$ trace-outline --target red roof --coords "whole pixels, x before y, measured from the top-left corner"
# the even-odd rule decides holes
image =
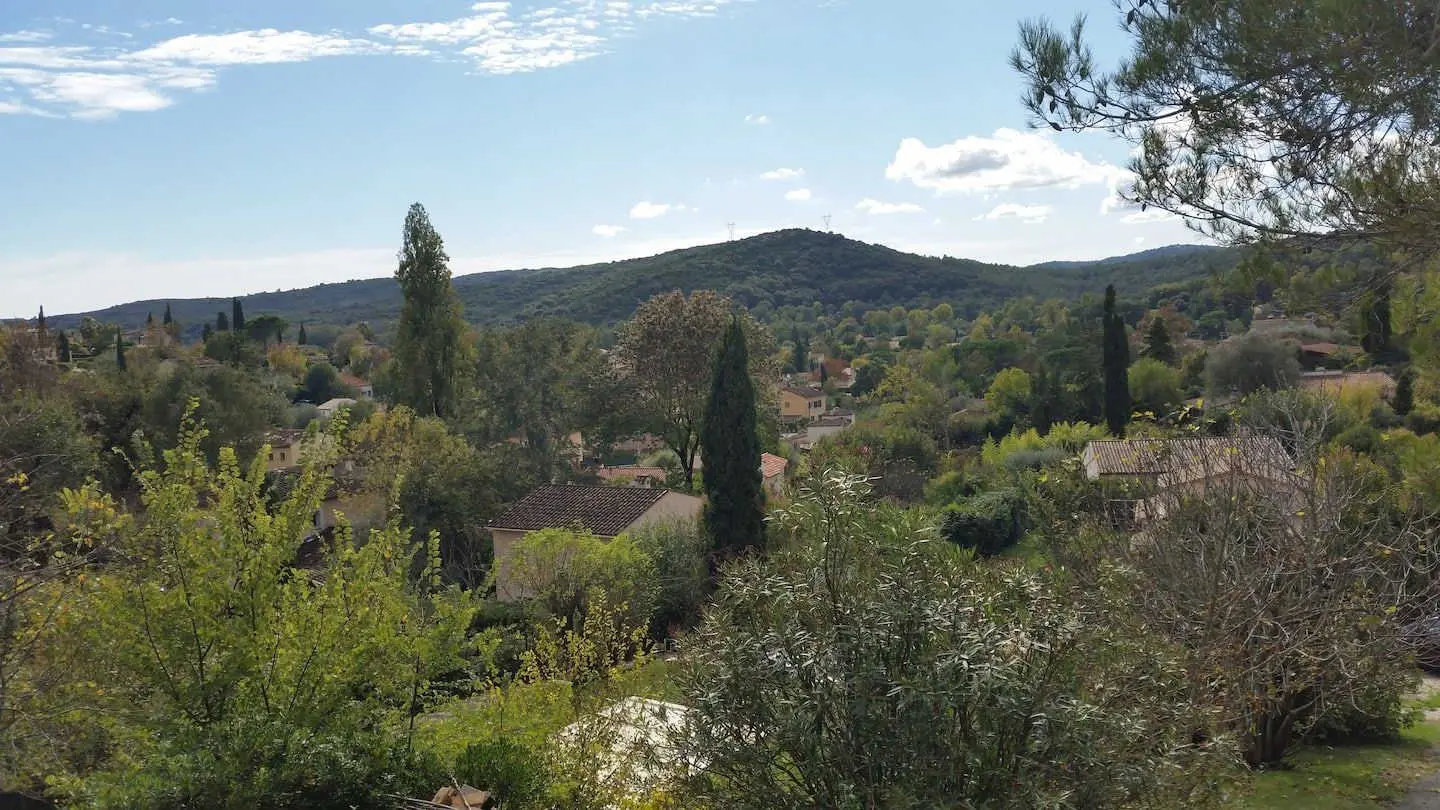
[[[782,475],[788,467],[788,459],[768,453],[762,453],[761,468],[763,478],[768,479],[778,475]]]
[[[368,381],[349,373],[343,373],[339,375],[340,381],[345,385],[354,388],[359,388],[366,387],[370,385]]]

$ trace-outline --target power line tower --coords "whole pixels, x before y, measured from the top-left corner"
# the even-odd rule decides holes
[[[822,217],[824,225],[826,232],[831,232],[831,227],[832,215],[827,214]]]
[[[736,223],[730,221],[727,225],[729,236],[729,240],[732,241],[735,239],[735,235]]]

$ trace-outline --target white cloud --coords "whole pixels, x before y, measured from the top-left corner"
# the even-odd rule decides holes
[[[855,205],[856,209],[871,215],[882,215],[903,214],[924,213],[924,208],[914,203],[889,203],[869,198],[865,198]]]
[[[985,214],[975,217],[975,221],[994,221],[1006,219],[1015,219],[1028,224],[1036,224],[1044,222],[1053,210],[1052,206],[1046,205],[1025,205],[1013,203],[1001,203]]]
[[[36,31],[22,30],[17,32],[7,33],[0,33],[0,43],[15,43],[30,44],[47,42],[53,38],[53,33],[42,31]]]
[[[130,59],[140,62],[181,63],[212,66],[222,66],[302,62],[324,57],[371,52],[379,50],[375,43],[333,35],[293,31],[283,32],[273,28],[213,35],[182,35],[130,55]]]
[[[761,114],[747,114],[744,119],[745,123],[758,126],[767,125],[770,121],[767,115]]]
[[[1101,202],[1100,210],[1102,215],[1121,214],[1120,222],[1127,225],[1137,225],[1172,221],[1180,218],[1175,214],[1162,209],[1146,208],[1123,198],[1122,194],[1128,191],[1134,180],[1134,175],[1129,172],[1121,172],[1111,179],[1108,195]]]
[[[886,172],[886,178],[896,181],[907,181],[919,187],[941,192],[976,193],[1055,187],[1069,188],[1106,183],[1122,170],[1108,163],[1091,161],[1079,153],[1063,150],[1046,135],[1001,128],[990,137],[969,136],[944,145],[929,147],[917,138],[904,138]]]
[[[634,219],[653,219],[663,216],[672,211],[682,211],[687,210],[685,206],[642,201],[634,205],[629,212],[629,218]]]
[[[813,195],[810,189],[806,188],[801,188],[789,191],[783,196],[787,201],[798,202],[802,202],[811,200]]]
[[[804,169],[783,168],[773,170],[764,172],[760,176],[762,180],[779,181],[797,179],[804,175]]]
[[[624,226],[608,225],[597,225],[592,228],[592,233],[605,238],[612,238],[627,230]]]

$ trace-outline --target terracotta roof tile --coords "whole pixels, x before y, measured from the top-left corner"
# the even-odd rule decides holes
[[[1247,437],[1215,437],[1164,439],[1092,440],[1085,448],[1086,461],[1093,461],[1098,475],[1183,475],[1188,471],[1231,467],[1237,457],[1251,464],[1262,463],[1279,467],[1293,467],[1293,463],[1281,444],[1272,437],[1251,436]]]
[[[784,473],[788,466],[788,459],[768,453],[762,453],[761,468],[763,478],[770,478]]]
[[[668,490],[656,488],[567,485],[544,485],[532,491],[492,521],[489,527],[529,531],[551,528],[566,528],[578,524],[597,536],[612,537],[621,533],[664,497]]]
[[[807,399],[813,399],[822,398],[824,395],[822,391],[813,387],[803,386],[787,386],[783,390]]]

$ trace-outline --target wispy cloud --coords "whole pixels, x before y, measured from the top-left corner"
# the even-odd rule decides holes
[[[797,179],[804,175],[804,169],[786,168],[781,168],[765,172],[760,175],[762,180],[777,181],[781,181]]]
[[[854,207],[858,210],[871,215],[911,214],[924,213],[925,209],[919,205],[912,203],[889,203],[870,198],[864,198]]]
[[[810,189],[806,188],[799,188],[788,192],[783,196],[787,201],[798,202],[803,202],[811,200],[813,195]]]
[[[1036,224],[1043,223],[1053,211],[1052,205],[1025,205],[1013,203],[1001,203],[986,213],[975,217],[975,221],[992,221],[1012,219],[1028,224]]]
[[[603,224],[595,225],[592,229],[593,234],[606,238],[612,238],[627,230],[624,226],[608,225]]]
[[[57,20],[65,34],[28,30],[0,33],[0,95],[6,112],[104,118],[127,112],[155,111],[175,104],[181,92],[205,90],[217,85],[219,71],[244,66],[305,62],[315,59],[363,55],[422,55],[471,61],[482,74],[505,75],[553,68],[605,54],[652,19],[708,17],[738,0],[554,0],[556,4],[517,12],[509,2],[475,2],[464,16],[441,22],[409,21],[380,23],[363,32],[284,30],[266,28],[218,33],[190,33],[143,43],[116,45],[114,37],[131,38],[130,34],[98,25]],[[184,24],[177,18],[140,24],[141,30]]]
[[[749,114],[745,116],[744,121],[747,124],[759,126],[767,125],[770,121],[769,116],[762,114]]]
[[[634,219],[653,219],[661,217],[673,211],[677,212],[686,210],[686,206],[646,201],[642,201],[635,204],[629,211],[629,218]]]
[[[1108,183],[1122,170],[1108,163],[1093,162],[1078,152],[1065,151],[1046,135],[1001,128],[989,137],[969,136],[944,145],[930,147],[914,137],[902,141],[886,173],[887,179],[909,182],[918,187],[940,192],[985,193],[1015,189],[1033,189],[1055,187],[1071,188]]]

